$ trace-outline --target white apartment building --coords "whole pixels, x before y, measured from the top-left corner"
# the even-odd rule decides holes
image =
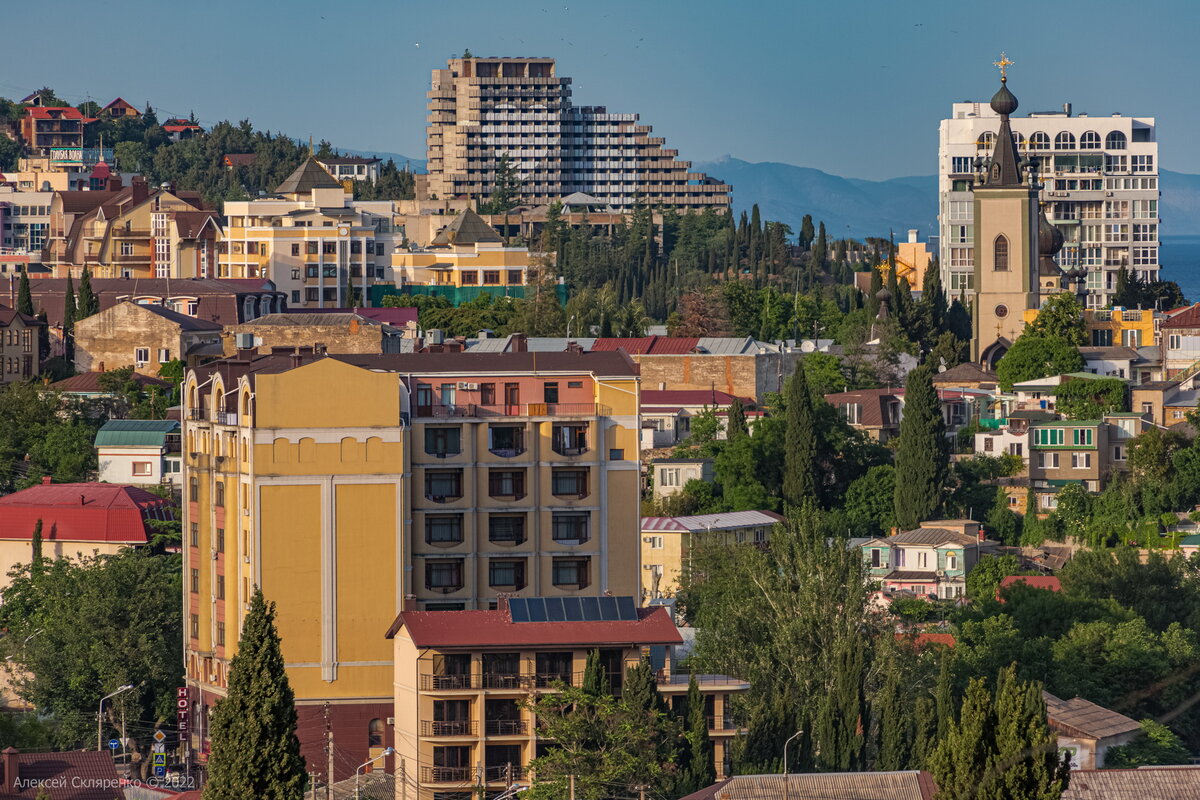
[[[1061,110],[1010,118],[1020,156],[1039,161],[1040,194],[1048,219],[1062,231],[1066,242],[1057,259],[1062,269],[1086,268],[1087,307],[1100,308],[1110,303],[1120,266],[1148,280],[1158,280],[1160,231],[1158,147],[1154,117],[1072,115],[1070,103]],[[1000,116],[985,102],[965,102],[952,105],[952,118],[942,120],[939,127],[939,253],[943,284],[952,295],[973,291],[974,241],[972,189],[977,158],[991,157]]]
[[[0,251],[17,254],[28,254],[40,261],[50,224],[50,208],[53,192],[15,191],[7,187],[0,187]],[[0,274],[6,270],[7,265],[0,264]]]

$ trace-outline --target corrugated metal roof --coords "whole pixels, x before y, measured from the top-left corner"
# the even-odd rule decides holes
[[[1111,769],[1091,770],[1071,770],[1068,788],[1062,793],[1062,800],[1200,800],[1200,766],[1180,767],[1146,767],[1128,770]]]
[[[729,337],[702,337],[697,340],[697,348],[707,353],[715,355],[736,355],[756,352],[758,344],[752,337],[739,338]]]
[[[1079,697],[1068,700],[1063,700],[1043,690],[1043,696],[1047,709],[1048,724],[1054,729],[1068,735],[1100,740],[1111,737],[1132,733],[1140,730],[1140,722]]]
[[[95,440],[95,447],[160,447],[164,444],[167,434],[180,432],[180,423],[176,420],[110,420],[98,431]]]
[[[919,771],[895,772],[819,773],[804,774],[735,776],[713,794],[715,800],[830,800],[932,800],[936,792],[936,786],[930,773]]]
[[[715,530],[728,530],[740,528],[775,524],[784,521],[783,517],[773,512],[752,510],[714,514],[673,517],[642,517],[642,531],[650,531],[705,532]]]
[[[477,610],[455,611],[402,611],[386,635],[391,639],[403,627],[417,647],[450,648],[509,646],[635,644],[679,644],[682,639],[670,614],[662,607],[637,609],[638,620],[527,622],[513,622],[507,608],[488,611]]]
[[[649,337],[631,338],[609,337],[595,339],[592,349],[600,351],[608,351],[623,349],[631,355],[659,355],[670,354],[675,355],[692,353],[695,349],[699,339],[692,337],[671,337],[647,336]]]

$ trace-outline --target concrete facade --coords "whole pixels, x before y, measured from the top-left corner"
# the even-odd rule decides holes
[[[174,360],[196,361],[198,349],[209,355],[220,354],[220,325],[189,317],[156,305],[126,301],[75,323],[75,367],[80,372],[109,370],[129,366],[141,374],[156,376],[162,363]]]

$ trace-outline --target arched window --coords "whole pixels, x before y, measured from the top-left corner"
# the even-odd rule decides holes
[[[1050,150],[1050,140],[1048,135],[1044,132],[1039,131],[1031,134],[1029,141],[1029,150]]]
[[[994,249],[993,268],[997,271],[1007,271],[1009,268],[1009,243],[1007,237],[1002,234],[997,236],[994,242]]]
[[[1098,150],[1101,146],[1101,142],[1099,134],[1094,131],[1087,131],[1081,135],[1079,144],[1081,150]]]
[[[1024,150],[1026,146],[1026,141],[1024,135],[1014,130],[1011,135],[1014,143],[1018,150]]]
[[[989,131],[990,132],[985,132],[978,137],[976,145],[978,151],[989,151],[994,148],[995,134]]]
[[[1074,135],[1069,132],[1064,131],[1057,134],[1055,141],[1055,148],[1061,150],[1072,150],[1076,149],[1076,140]]]
[[[376,718],[370,721],[368,727],[368,747],[384,747],[384,725],[382,719]]]
[[[1107,134],[1105,148],[1109,150],[1124,150],[1127,146],[1127,137],[1122,131],[1112,131]]]

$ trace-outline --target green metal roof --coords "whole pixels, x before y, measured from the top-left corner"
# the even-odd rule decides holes
[[[1180,545],[1189,546],[1200,546],[1200,534],[1192,534],[1181,539],[1179,543]]]
[[[162,447],[167,435],[180,432],[180,423],[175,420],[110,420],[98,431],[95,441],[95,447]]]

